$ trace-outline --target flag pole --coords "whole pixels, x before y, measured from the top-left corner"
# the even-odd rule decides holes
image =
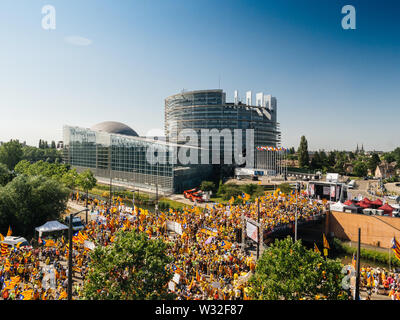
[[[259,200],[257,197],[257,220],[258,224],[257,228],[258,234],[257,251],[257,260],[259,259],[260,249],[260,224],[259,226],[260,220],[260,209]]]
[[[361,234],[361,230],[362,229],[358,228],[358,246],[357,251],[356,274],[356,285],[355,296],[355,300],[360,300],[360,250]]]

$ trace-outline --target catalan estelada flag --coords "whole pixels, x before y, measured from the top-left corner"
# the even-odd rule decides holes
[[[23,300],[32,300],[33,298],[33,289],[28,289],[30,290],[26,290],[20,293],[22,301]]]
[[[7,258],[6,259],[4,266],[4,271],[9,271],[11,267],[11,264]]]
[[[391,248],[395,254],[396,258],[398,258],[400,261],[400,245],[395,238],[396,237],[393,237],[392,242],[392,246]]]
[[[0,253],[2,257],[3,256],[8,255],[10,252],[9,248],[8,250],[8,245],[3,243],[1,243]]]
[[[9,227],[6,237],[7,236],[11,236],[12,234],[12,230],[10,226]]]
[[[330,247],[325,235],[324,233],[323,236],[323,244],[324,248],[330,249]]]
[[[221,242],[221,247],[225,249],[230,249],[232,245],[232,243],[224,240]]]
[[[61,293],[58,299],[59,300],[61,300],[67,298],[68,296],[66,291],[65,291],[61,292]]]
[[[315,242],[314,244],[314,252],[319,253],[321,253],[316,244]]]
[[[356,266],[356,262],[357,264],[356,257],[355,253],[353,253],[353,254],[352,261],[352,265],[355,270]]]

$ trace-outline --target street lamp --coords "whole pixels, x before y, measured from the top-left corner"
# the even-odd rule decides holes
[[[84,211],[86,211],[86,215],[87,214],[88,208],[86,208],[82,210],[75,213],[71,213],[69,216],[69,230],[68,234],[69,240],[69,247],[68,266],[68,300],[72,300],[72,253],[73,249],[72,244],[72,231],[73,233],[72,226],[72,221],[73,217],[80,213]]]
[[[298,190],[299,189],[300,189],[297,182],[296,183],[296,200],[295,215],[295,241],[297,241],[297,209],[298,203],[297,205],[298,198],[298,194],[297,196]]]

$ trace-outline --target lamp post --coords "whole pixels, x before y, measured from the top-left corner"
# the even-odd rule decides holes
[[[297,206],[298,206],[297,202],[298,198],[297,194],[298,190],[298,184],[296,181],[296,200],[295,215],[295,241],[297,241]]]
[[[261,229],[259,224],[260,222],[260,202],[258,197],[257,199],[257,220],[258,224],[257,229],[258,235],[257,252],[257,260],[259,259],[260,251],[260,241],[264,240],[263,239],[263,235],[260,236],[260,233],[262,233],[262,229]]]
[[[84,209],[75,213],[71,213],[69,216],[69,230],[68,234],[69,242],[69,247],[68,266],[68,300],[72,300],[72,253],[73,249],[72,244],[72,231],[73,233],[72,225],[72,221],[73,217],[80,213],[84,211],[86,211],[86,215],[88,210],[87,208]]]
[[[361,228],[358,228],[358,244],[357,251],[356,270],[356,283],[355,296],[355,300],[360,300],[360,253],[361,235]]]

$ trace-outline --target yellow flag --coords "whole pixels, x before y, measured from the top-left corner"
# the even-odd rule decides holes
[[[325,235],[324,233],[323,236],[323,242],[324,248],[330,249],[330,247]]]
[[[7,236],[11,236],[12,234],[12,230],[10,226],[9,227],[6,237]]]
[[[33,296],[33,289],[29,289],[31,290],[26,290],[22,292],[21,293],[21,294],[23,297],[22,301],[23,300],[32,300]]]

